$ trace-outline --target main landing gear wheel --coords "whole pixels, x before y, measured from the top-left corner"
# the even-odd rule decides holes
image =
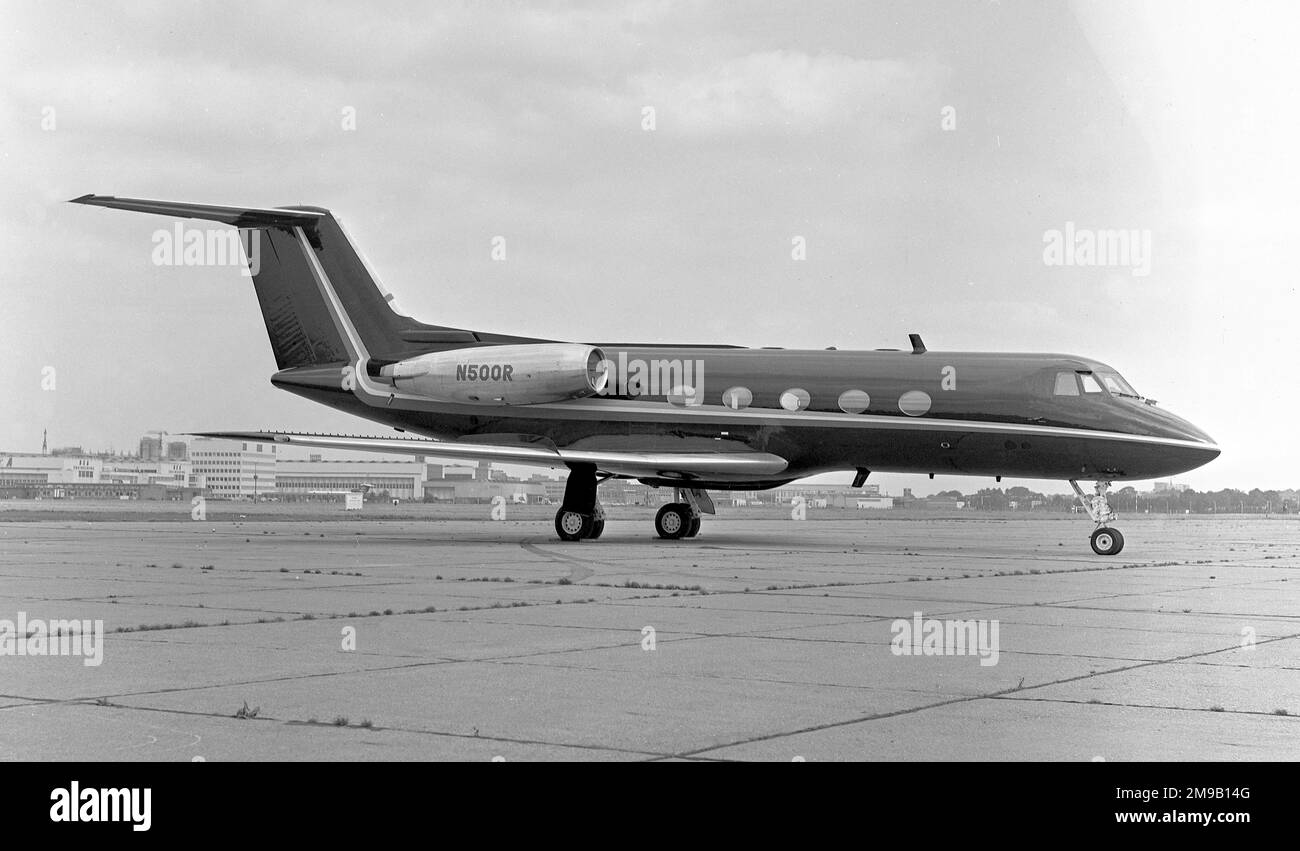
[[[597,537],[593,533],[594,520],[591,515],[565,510],[561,508],[555,516],[555,530],[562,541],[576,541],[586,537]],[[603,518],[600,525],[603,532]]]
[[[1116,529],[1108,527],[1102,527],[1095,530],[1091,537],[1091,544],[1093,551],[1099,555],[1116,555],[1123,549],[1124,543],[1123,535]]]
[[[692,515],[687,531],[684,537],[692,538],[698,535],[702,525],[702,518],[697,515]]]
[[[603,533],[605,526],[605,520],[603,516],[593,520],[590,533],[587,537],[590,539],[598,539]]]
[[[655,516],[655,528],[659,536],[666,539],[680,539],[688,534],[691,523],[691,513],[688,505],[677,503],[670,503],[661,507]]]

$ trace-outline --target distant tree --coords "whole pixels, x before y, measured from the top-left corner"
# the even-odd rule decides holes
[[[983,488],[969,498],[977,510],[1005,510],[1009,507],[1007,497],[1000,488]]]

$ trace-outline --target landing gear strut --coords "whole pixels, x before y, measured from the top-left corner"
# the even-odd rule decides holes
[[[1106,494],[1112,483],[1108,481],[1097,481],[1095,487],[1095,496],[1087,497],[1074,479],[1069,481],[1080,503],[1093,520],[1097,527],[1092,534],[1090,542],[1094,552],[1099,555],[1117,555],[1124,547],[1124,537],[1118,530],[1107,525],[1116,520],[1117,516],[1107,501]]]
[[[555,516],[555,530],[562,541],[577,541],[585,538],[596,539],[604,532],[605,514],[597,496],[597,486],[602,479],[598,478],[594,467],[583,465],[573,467],[567,480],[563,503]]]
[[[702,514],[716,514],[716,510],[711,498],[705,490],[674,488],[674,502],[665,505],[660,508],[655,519],[656,532],[661,537],[667,539],[676,539],[694,537],[699,534],[702,524]]]

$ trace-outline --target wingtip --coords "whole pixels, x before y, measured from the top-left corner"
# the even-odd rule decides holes
[[[89,193],[69,200],[68,203],[88,203],[99,197],[92,193]]]
[[[215,432],[185,432],[186,436],[205,438],[232,440],[247,440],[284,443],[290,442],[289,437],[280,432],[270,431],[217,431]]]

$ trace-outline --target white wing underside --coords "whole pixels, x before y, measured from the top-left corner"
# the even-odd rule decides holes
[[[479,461],[563,469],[572,465],[591,465],[604,473],[640,478],[732,480],[737,481],[770,479],[779,476],[788,467],[787,460],[774,454],[749,450],[708,452],[640,452],[556,449],[543,445],[503,445],[417,439],[305,434],[281,432],[211,432],[196,436],[247,441],[271,442],[281,445],[401,454],[451,460]]]

